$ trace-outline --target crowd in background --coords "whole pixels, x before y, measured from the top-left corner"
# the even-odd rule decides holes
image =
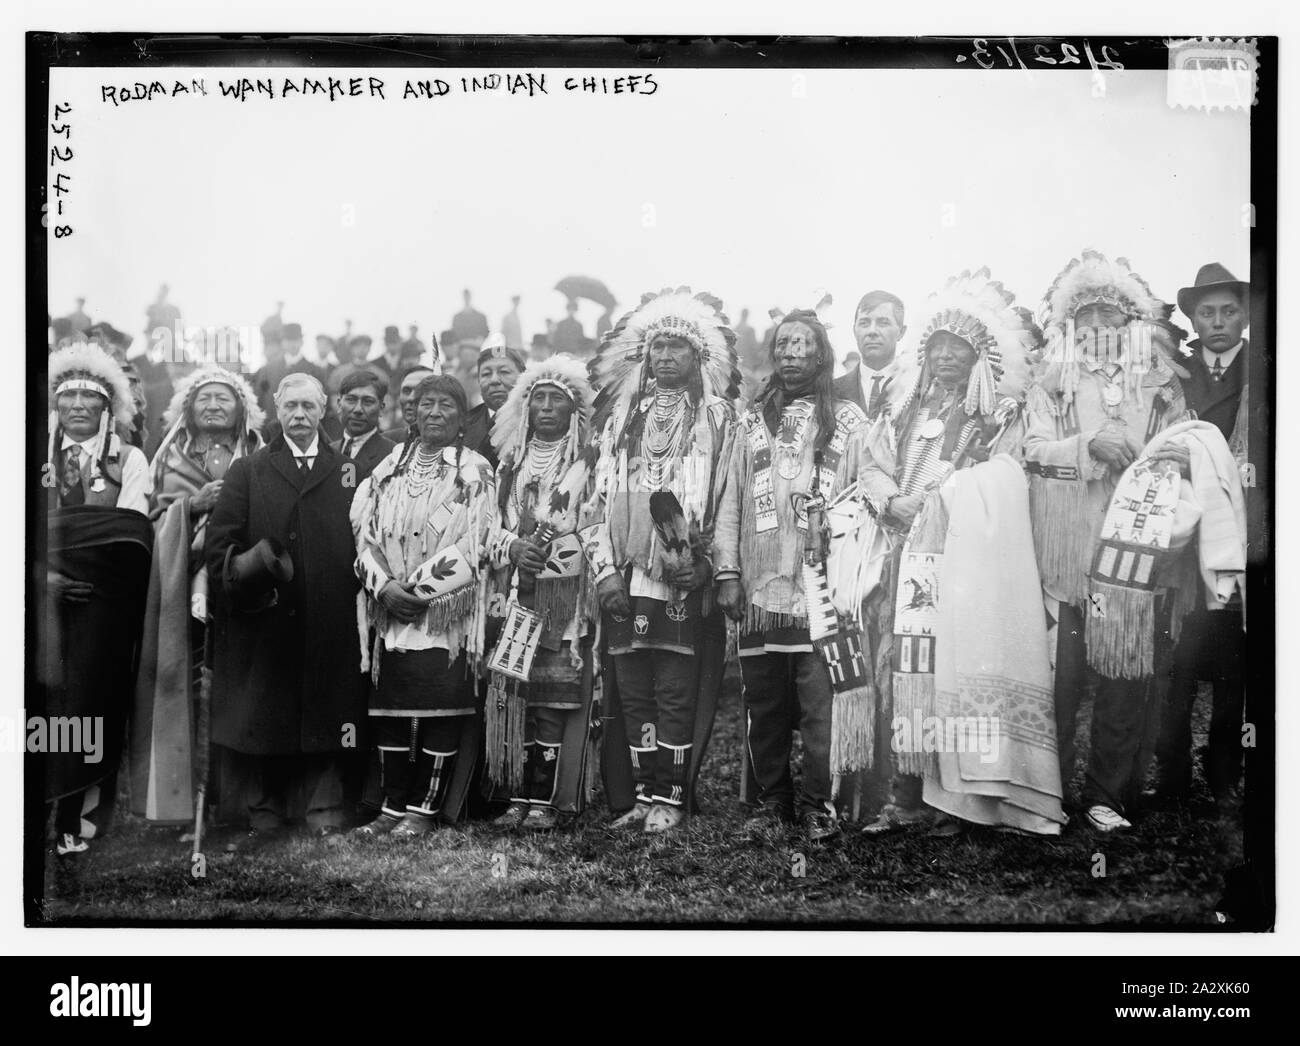
[[[193,781],[218,780],[224,807],[245,809],[255,836],[302,819],[321,834],[418,835],[486,800],[502,829],[552,829],[584,806],[598,764],[616,827],[671,832],[691,811],[731,630],[745,685],[747,790],[757,831],[796,821],[811,842],[830,840],[867,795],[869,835],[922,826],[942,836],[978,825],[1037,835],[1060,834],[1074,809],[1099,833],[1132,827],[1153,746],[1158,770],[1149,800],[1182,801],[1192,790],[1190,711],[1199,678],[1216,684],[1204,778],[1225,810],[1238,801],[1244,692],[1245,493],[1249,286],[1213,262],[1177,295],[1194,341],[1127,262],[1084,251],[1052,282],[1036,319],[984,270],[955,277],[916,313],[889,291],[866,292],[854,312],[855,353],[840,365],[816,308],[785,313],[760,338],[743,310],[733,326],[712,297],[682,289],[650,295],[615,323],[612,303],[589,339],[570,299],[565,317],[524,346],[515,300],[495,332],[470,297],[437,339],[389,324],[378,342],[352,329],[311,339],[278,308],[260,327],[266,362],[251,375],[213,361],[155,357],[152,334],[181,327],[165,286],[147,312],[146,345],[78,309],[51,322],[51,598],[63,611],[51,643],[89,674],[114,664],[113,686],[131,693],[132,803],[148,819],[173,824],[195,817]],[[52,792],[61,853],[79,853],[95,826],[84,775],[69,774]],[[930,721],[993,722],[1001,742],[977,752],[920,743]],[[1078,707],[1088,693],[1094,701],[1084,786],[1071,795]],[[225,764],[210,771],[194,708],[199,694],[211,699],[213,742]],[[140,615],[97,606],[97,582],[137,565],[116,581]],[[72,671],[54,688],[72,709],[82,679]],[[798,791],[790,774],[795,731],[804,750]],[[910,325],[921,329],[915,360],[898,350]],[[369,723],[362,744],[339,740],[356,723]],[[596,741],[599,719],[622,724]]]

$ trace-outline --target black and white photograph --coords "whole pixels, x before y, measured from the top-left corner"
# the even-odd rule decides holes
[[[9,711],[9,749],[22,754],[21,894],[27,934],[94,929],[620,929],[648,929],[874,931],[878,951],[900,930],[1271,932],[1280,913],[1276,702],[1275,449],[1288,391],[1277,386],[1279,37],[1225,9],[1219,34],[1121,30],[1100,15],[1091,33],[972,36],[970,12],[927,34],[845,33],[514,33],[372,32],[28,31],[25,37],[26,363],[21,500],[27,556],[22,705]],[[1166,9],[1165,30],[1199,27]]]

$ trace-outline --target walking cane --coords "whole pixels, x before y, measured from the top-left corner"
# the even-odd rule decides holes
[[[209,668],[213,646],[211,626],[205,629],[203,656],[204,664],[201,670],[195,741],[195,776],[196,780],[195,817],[192,856],[200,855],[201,849],[210,754],[209,747],[211,692],[211,676]]]

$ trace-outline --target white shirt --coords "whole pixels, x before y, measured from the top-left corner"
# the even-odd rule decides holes
[[[886,397],[892,388],[891,381],[896,379],[901,369],[897,353],[885,367],[878,370],[870,369],[865,362],[861,362],[858,367],[864,405],[864,409],[870,409],[871,403],[873,386],[877,377],[882,379],[879,383],[880,397]]]
[[[360,436],[353,437],[346,434],[344,435],[341,447],[349,458],[355,459],[361,448],[378,430],[376,426]]]
[[[319,450],[319,432],[317,432],[309,446],[303,451],[293,440],[286,436],[286,442],[295,459],[295,464],[301,469],[300,461],[306,459],[306,469],[310,470],[313,466]]]
[[[118,444],[122,471],[122,486],[117,499],[117,507],[135,511],[147,516],[149,509],[149,497],[152,492],[152,476],[143,452],[114,438]],[[80,450],[80,463],[84,479],[88,474],[89,464],[94,455],[94,444],[96,437],[92,436],[83,441],[76,441],[65,432],[60,450],[66,452],[70,447],[77,446]]]
[[[1220,364],[1221,368],[1225,371],[1229,368],[1244,345],[1244,340],[1238,342],[1235,346],[1221,353],[1215,353],[1202,345],[1201,354],[1207,368],[1213,373],[1216,359]]]

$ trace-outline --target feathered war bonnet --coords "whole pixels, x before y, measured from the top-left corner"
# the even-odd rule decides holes
[[[496,416],[490,435],[491,444],[502,462],[508,459],[517,465],[522,459],[530,436],[529,405],[533,390],[548,385],[558,388],[570,399],[574,407],[564,454],[566,464],[575,460],[588,441],[595,396],[588,378],[586,365],[574,356],[559,352],[544,360],[528,362]]]
[[[191,435],[190,426],[194,402],[200,389],[211,384],[220,384],[231,390],[241,404],[243,416],[243,431],[238,434],[239,450],[251,453],[259,441],[258,433],[266,418],[249,383],[240,375],[215,364],[204,364],[185,376],[175,387],[174,394],[161,419],[168,429],[155,453],[155,480],[169,448],[177,439]]]
[[[120,364],[95,343],[79,342],[55,351],[48,358],[48,373],[51,402],[55,407],[50,418],[49,459],[53,460],[57,450],[55,440],[61,429],[58,419],[57,397],[61,392],[81,390],[97,393],[105,399],[106,407],[101,416],[94,449],[92,475],[102,475],[103,464],[110,451],[112,425],[116,422],[125,428],[130,426],[136,413],[136,407],[127,376]]]
[[[657,294],[644,294],[637,308],[625,315],[605,336],[588,368],[592,386],[597,390],[593,426],[598,432],[613,413],[625,419],[631,406],[646,392],[652,379],[648,371],[649,348],[658,334],[685,339],[695,350],[702,393],[733,402],[739,394],[741,382],[735,335],[722,309],[722,301],[705,292],[693,294],[689,286],[673,290],[665,288]]]
[[[1023,398],[1029,379],[1031,356],[1042,344],[1042,333],[1027,310],[1014,304],[1014,295],[992,278],[986,266],[973,273],[966,271],[953,278],[926,302],[925,313],[929,318],[920,337],[918,356],[921,369],[919,383],[928,383],[927,346],[937,332],[947,331],[971,346],[977,356],[970,375],[964,406],[967,416],[992,416],[1005,401],[1017,403]],[[926,391],[918,385],[915,396]]]
[[[1126,392],[1139,398],[1143,376],[1150,371],[1168,370],[1170,359],[1178,343],[1181,330],[1171,324],[1172,307],[1155,296],[1144,278],[1134,271],[1125,257],[1111,260],[1096,250],[1085,249],[1080,257],[1071,260],[1051,284],[1040,306],[1040,323],[1047,332],[1050,346],[1046,362],[1056,364],[1057,386],[1067,404],[1072,401],[1078,378],[1079,353],[1075,317],[1080,309],[1095,304],[1111,304],[1123,312],[1128,321],[1120,336],[1123,351],[1115,359],[1124,371]]]

